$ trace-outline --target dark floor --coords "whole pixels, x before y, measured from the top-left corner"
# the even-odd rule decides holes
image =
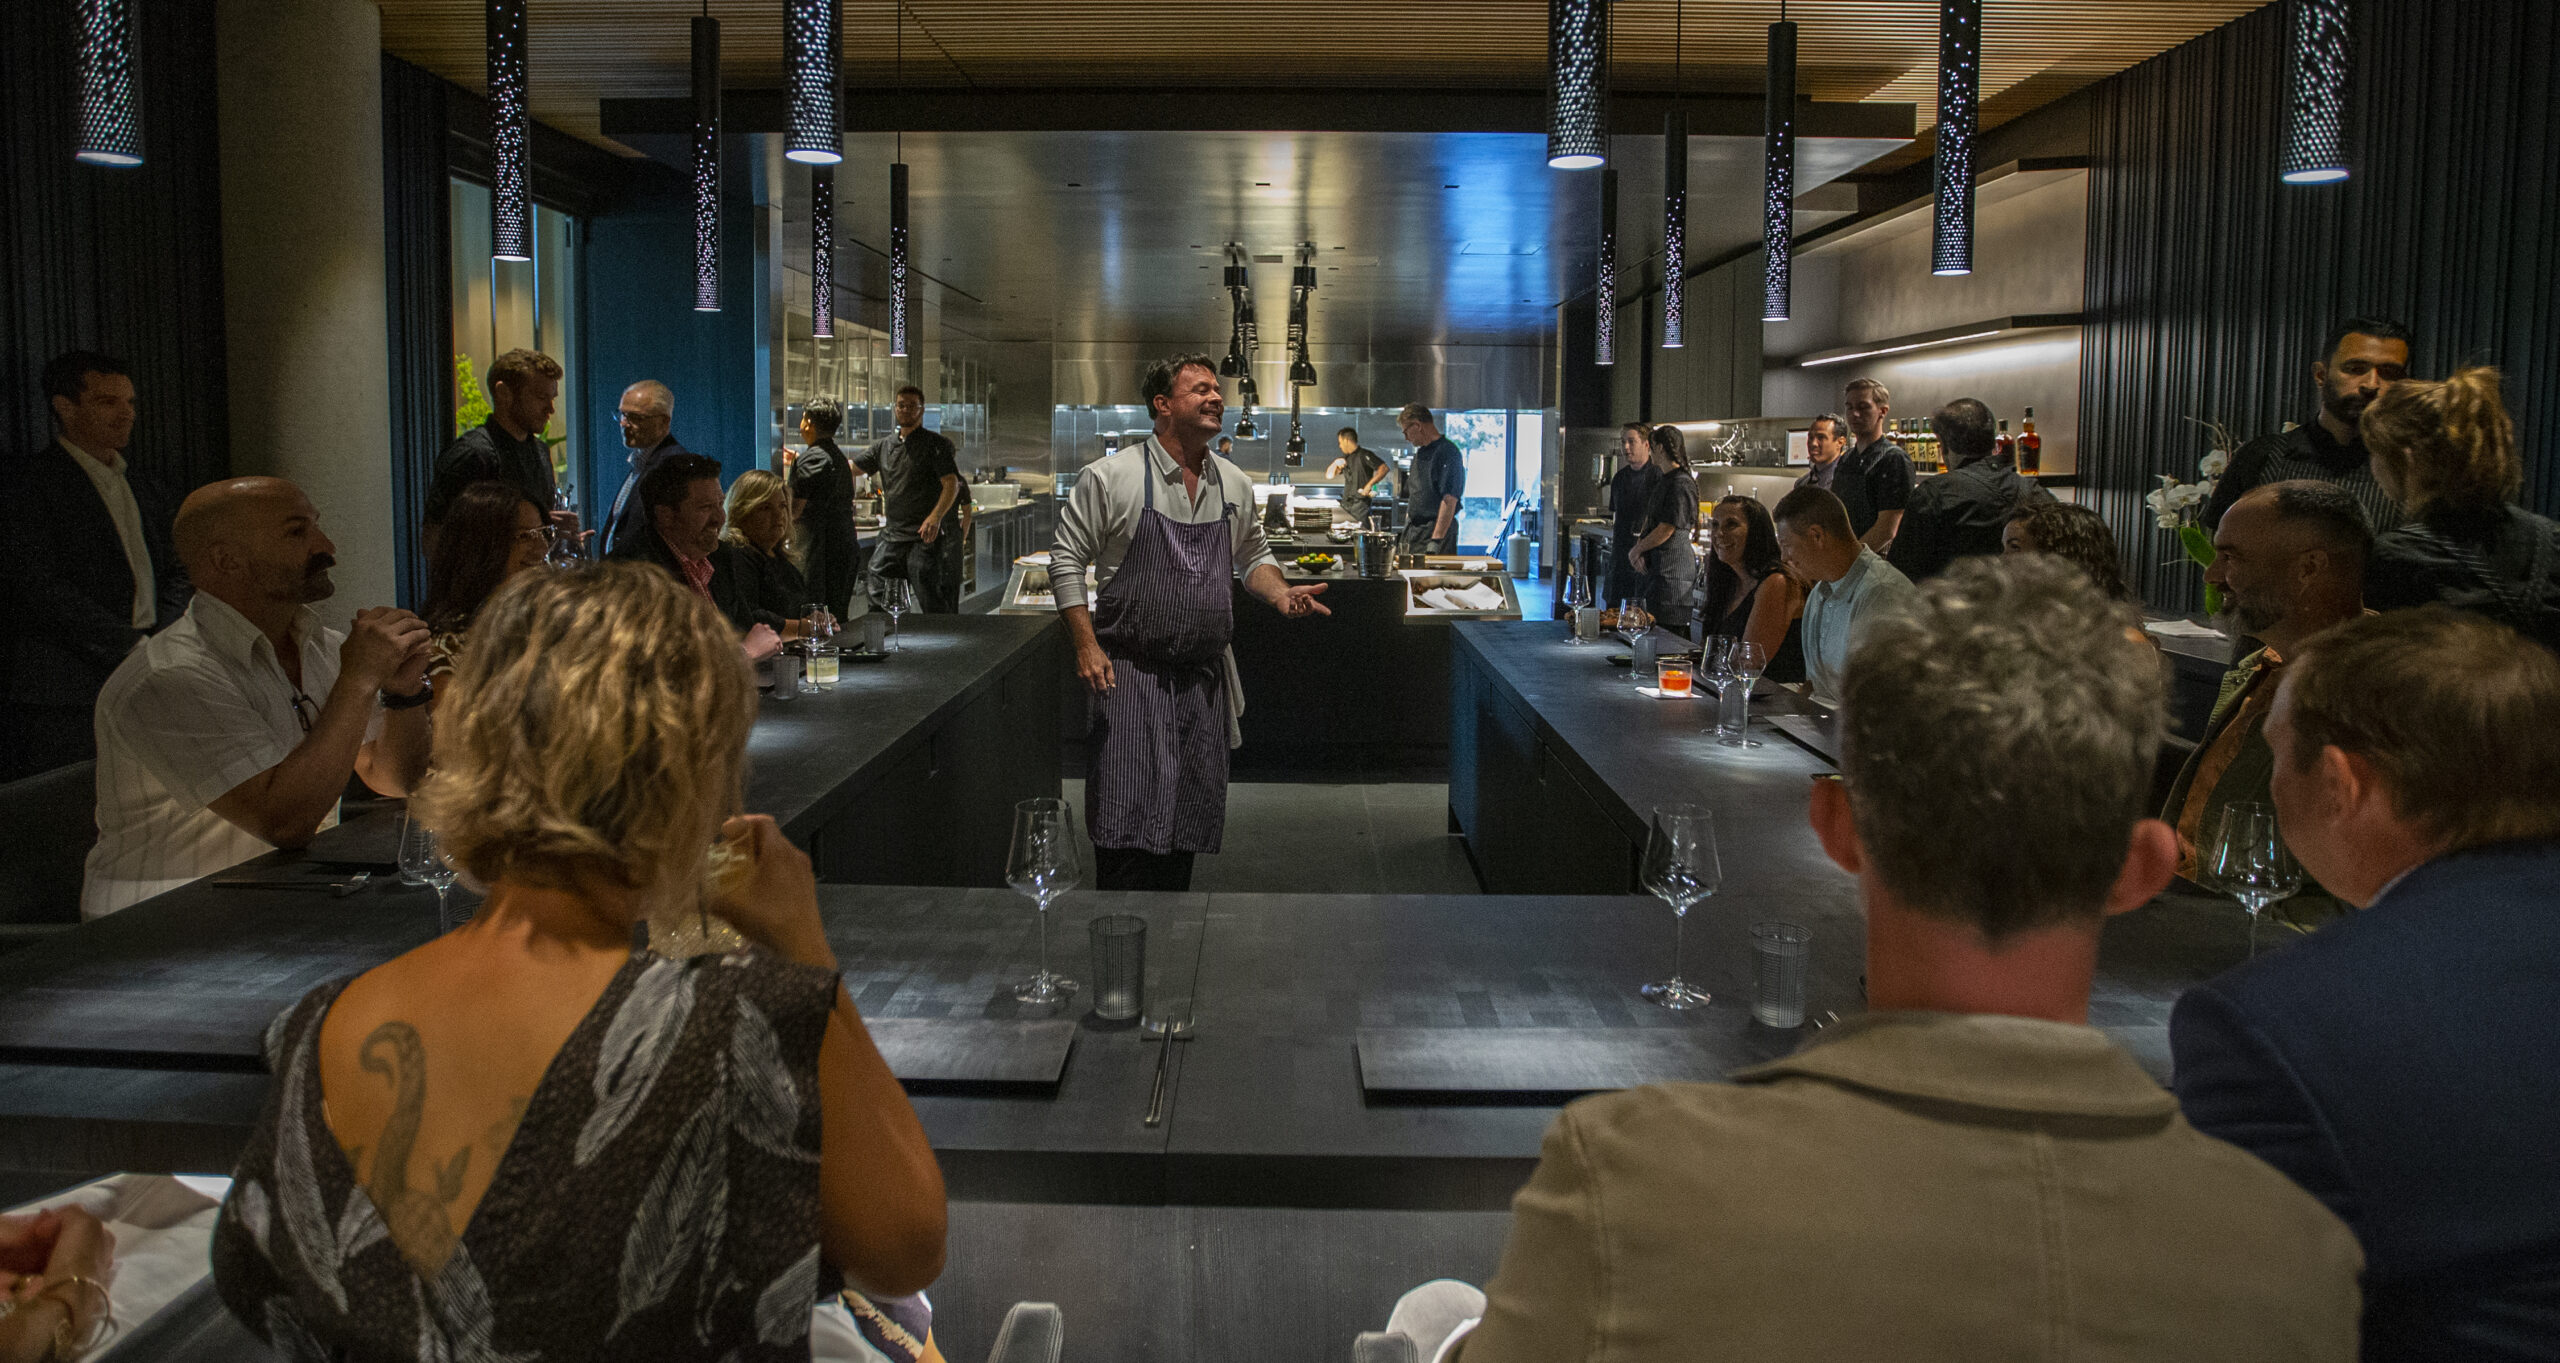
[[[1192,889],[1201,892],[1474,894],[1481,889],[1458,837],[1448,831],[1448,798],[1445,783],[1234,783],[1229,789],[1223,849],[1197,859]],[[1083,781],[1068,780],[1062,794],[1082,815]]]

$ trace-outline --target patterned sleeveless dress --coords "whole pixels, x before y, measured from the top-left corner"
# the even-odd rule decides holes
[[[757,1363],[808,1360],[811,1305],[840,1284],[822,1262],[818,1236],[818,1052],[838,984],[834,973],[749,953],[670,959],[637,949],[549,1064],[480,1204],[439,1272],[425,1278],[402,1256],[324,1119],[317,1047],[323,1017],[348,980],[320,986],[275,1021],[266,1040],[273,1085],[216,1226],[211,1255],[218,1289],[232,1312],[287,1360],[339,1363],[554,1363],[605,1359]]]

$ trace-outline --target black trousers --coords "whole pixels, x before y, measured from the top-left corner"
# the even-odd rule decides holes
[[[957,577],[946,577],[943,566],[946,555],[958,552],[955,537],[947,533],[928,545],[919,540],[891,540],[884,536],[874,541],[870,579],[874,604],[883,598],[885,580],[905,579],[913,585],[917,612],[931,614],[957,614],[959,602],[953,597]]]
[[[1151,853],[1140,849],[1101,847],[1095,847],[1095,889],[1102,890],[1184,892],[1190,889],[1195,854],[1191,852]]]
[[[863,558],[848,507],[812,507],[802,522],[806,581],[817,599],[841,620],[848,615],[854,589],[861,576]]]

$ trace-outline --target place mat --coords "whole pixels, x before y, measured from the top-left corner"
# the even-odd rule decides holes
[[[1356,1040],[1363,1091],[1374,1094],[1450,1093],[1567,1095],[1615,1090],[1656,1082],[1720,1080],[1726,1070],[1702,1029],[1691,1027],[1655,1028],[1404,1028],[1360,1029]]]
[[[1068,1018],[1035,1020],[985,1019],[872,1018],[864,1023],[895,1076],[909,1084],[983,1086],[1053,1086],[1059,1084],[1078,1025]]]
[[[1778,715],[1770,717],[1770,723],[1782,733],[1802,744],[1824,759],[1836,765],[1839,760],[1838,747],[1831,725],[1798,715]]]
[[[390,806],[371,811],[318,833],[304,851],[307,860],[334,865],[397,869],[400,806]]]

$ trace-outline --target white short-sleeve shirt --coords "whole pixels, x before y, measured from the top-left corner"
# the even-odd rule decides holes
[[[200,590],[182,618],[129,653],[101,690],[96,709],[98,842],[87,859],[82,905],[83,918],[96,918],[271,850],[273,845],[210,810],[210,803],[281,761],[301,744],[338,677],[341,633],[322,627],[308,607],[300,611],[290,634],[301,655],[302,686],[289,681],[269,640],[241,612]],[[334,809],[321,826],[337,822]]]

